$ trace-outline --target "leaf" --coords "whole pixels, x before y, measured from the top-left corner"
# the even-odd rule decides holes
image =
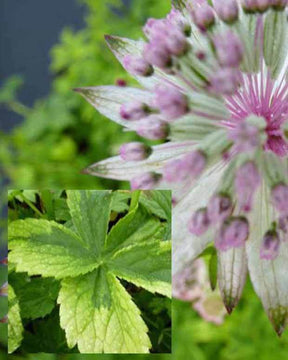
[[[31,274],[61,278],[61,289],[57,300],[60,305],[60,316],[61,326],[65,331],[69,347],[73,347],[77,344],[80,352],[129,352],[133,353],[148,352],[150,345],[146,326],[140,316],[140,312],[131,300],[129,294],[122,287],[113,273],[150,291],[170,296],[171,292],[171,241],[163,241],[163,235],[167,228],[167,222],[159,219],[147,212],[137,199],[139,192],[134,192],[132,196],[134,200],[128,213],[117,222],[107,235],[113,196],[113,191],[87,191],[69,190],[67,194],[67,201],[72,220],[67,222],[64,226],[51,221],[30,219],[15,221],[9,225],[10,251],[9,260],[16,262],[16,271],[26,271]],[[167,197],[161,199],[169,219]],[[31,289],[31,293],[38,294],[37,301],[42,297],[39,284],[37,291]],[[29,301],[31,296],[25,293]],[[41,309],[42,314],[50,309],[46,310]],[[46,289],[49,285],[47,278]],[[41,277],[38,281],[41,285]],[[33,309],[30,312],[35,315]],[[21,301],[21,290],[19,296]]]
[[[56,308],[49,316],[43,319],[39,319],[33,322],[33,330],[32,332],[25,330],[22,345],[23,351],[28,353],[33,352],[37,349],[37,352],[51,353],[56,354],[73,352],[67,347],[66,342],[65,331],[60,327],[59,312]]]
[[[9,285],[8,290],[8,304],[9,308],[8,321],[8,353],[12,353],[13,352],[19,347],[22,340],[22,336],[23,328],[20,315],[20,311],[18,301],[14,292],[13,288]]]
[[[266,260],[260,259],[260,249],[264,235],[277,215],[270,203],[270,197],[269,190],[263,185],[255,195],[254,207],[250,224],[250,237],[253,241],[248,240],[246,244],[246,250],[248,262],[248,267],[251,280],[256,292],[260,298],[265,309],[278,335],[281,335],[288,322],[288,272],[286,272],[288,260],[288,243],[284,241],[281,243],[280,252],[275,260]]]
[[[163,219],[167,220],[171,220],[171,191],[166,191],[162,190],[164,191],[148,191],[142,192],[140,199],[140,203],[151,213]]]
[[[108,263],[109,269],[117,276],[146,289],[151,292],[157,292],[168,297],[171,297],[171,241],[156,241],[144,242],[133,245],[127,246],[115,253]]]
[[[237,305],[240,298],[246,281],[247,273],[247,261],[246,257],[245,248],[241,247],[242,248],[236,248],[230,249],[224,252],[218,251],[218,278],[219,286],[223,301],[228,312],[230,314],[235,306]]]
[[[123,212],[129,209],[128,201],[131,197],[131,193],[127,191],[128,192],[124,192],[116,191],[115,193],[114,191],[112,195],[111,210],[116,212],[119,213]]]
[[[151,345],[147,333],[147,328],[140,315],[140,311],[132,301],[129,295],[116,278],[102,269],[98,269],[87,275],[74,279],[67,279],[62,282],[62,286],[59,297],[61,325],[65,330],[69,347],[73,347],[77,342],[80,353],[148,353]],[[101,294],[101,299],[96,300],[96,294]]]
[[[154,237],[158,238],[157,235],[161,229],[162,226],[158,219],[152,218],[140,207],[136,207],[133,211],[129,212],[126,216],[119,220],[109,233],[107,237],[106,244],[106,253],[114,252],[120,249],[128,246],[132,244],[138,244],[145,241],[150,240]]]
[[[92,190],[88,191],[86,190],[78,191],[75,190],[71,191],[67,191],[67,201],[70,211],[73,223],[76,231],[84,242],[88,249],[97,254],[100,254],[103,245],[105,241],[107,232],[110,215],[110,207],[112,195],[110,191],[96,191]]]
[[[174,9],[181,10],[182,10],[186,8],[186,1],[184,0],[172,0],[172,5],[176,8]]]
[[[52,221],[33,219],[28,219],[24,220],[18,220],[9,224],[8,232],[10,253],[9,254],[9,260],[16,264],[16,268],[18,272],[28,272],[29,275],[36,275],[40,274],[47,277],[51,276],[57,279],[69,276],[77,276],[92,270],[98,266],[97,256],[83,246],[82,240],[74,232],[63,226]]]
[[[9,275],[9,282],[13,287],[18,299],[20,307],[21,313],[21,318],[27,318],[34,319],[45,316],[51,312],[55,306],[59,290],[59,283],[52,278],[29,278],[26,274],[22,273],[17,274],[15,273]]]

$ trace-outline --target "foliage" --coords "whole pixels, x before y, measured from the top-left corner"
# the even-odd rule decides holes
[[[141,308],[148,325],[153,324],[157,340],[164,341],[169,352],[169,343],[166,338],[170,336],[169,317],[169,302],[163,302],[164,297],[155,296],[151,299],[144,291],[144,297],[154,303],[152,315],[142,299],[142,288],[154,294],[161,294],[167,297],[171,297],[171,244],[170,223],[165,220],[171,217],[171,196],[169,191],[133,192],[119,192],[91,190],[68,190],[55,192],[43,191],[13,191],[9,193],[9,263],[15,268],[9,275],[8,349],[11,354],[19,346],[24,335],[23,348],[31,352],[48,351],[54,347],[60,352],[77,351],[76,344],[81,353],[147,353],[152,346],[147,333],[148,329],[141,316]],[[55,332],[52,328],[60,316],[60,327],[65,330],[67,345],[61,329]],[[159,327],[153,316],[166,313]],[[138,308],[132,300],[134,291],[139,292],[137,303],[142,305]],[[125,202],[129,209],[118,212],[119,204]],[[160,218],[153,214],[155,207],[162,210]],[[53,333],[51,342],[47,341],[48,333]],[[67,210],[59,214],[58,206]],[[158,344],[151,352],[158,352]],[[145,206],[140,203],[144,198]],[[20,314],[22,318],[24,330],[21,323]],[[131,283],[135,284],[130,291]]]
[[[91,163],[116,153],[123,142],[136,137],[131,133],[123,133],[120,127],[101,116],[77,94],[71,89],[81,86],[92,86],[113,82],[122,77],[128,82],[132,80],[126,76],[122,68],[106,45],[103,34],[120,34],[137,38],[140,34],[141,27],[149,16],[159,17],[168,11],[170,4],[165,0],[145,0],[145,7],[142,1],[129,1],[123,2],[119,0],[104,1],[82,0],[87,7],[86,26],[83,30],[75,32],[68,28],[63,31],[60,38],[60,43],[54,46],[51,51],[51,71],[54,77],[51,93],[45,99],[37,100],[32,108],[28,108],[19,102],[16,97],[16,91],[23,83],[20,77],[14,77],[7,79],[0,93],[0,101],[24,117],[24,121],[9,134],[1,134],[0,143],[0,161],[2,165],[2,171],[12,184],[12,188],[64,188],[68,186],[72,188],[111,188],[117,186],[111,181],[98,179],[80,174],[81,170]],[[33,151],[30,150],[33,142]]]

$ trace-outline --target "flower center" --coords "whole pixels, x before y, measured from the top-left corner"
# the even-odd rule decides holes
[[[258,74],[242,74],[242,86],[232,95],[226,97],[226,103],[231,115],[230,121],[229,125],[232,127],[252,114],[264,118],[267,124],[266,128],[267,140],[263,149],[272,151],[279,156],[283,157],[288,155],[288,144],[284,137],[283,126],[284,122],[288,120],[288,85],[284,78],[277,84],[278,81],[274,80],[270,77],[269,73],[264,74],[263,70]]]

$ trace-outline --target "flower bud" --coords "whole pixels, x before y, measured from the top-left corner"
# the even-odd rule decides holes
[[[165,45],[171,54],[175,56],[180,56],[186,53],[188,49],[188,43],[185,36],[181,31],[176,28],[170,28],[168,32],[167,36],[165,39]]]
[[[152,149],[148,146],[140,142],[131,142],[129,143],[123,144],[120,148],[120,155],[123,160],[128,161],[140,161],[145,159],[149,157],[152,151]]]
[[[232,202],[229,196],[224,194],[217,194],[219,195],[214,195],[210,200],[208,206],[208,216],[212,224],[213,223],[214,224],[220,221],[221,222],[231,215],[233,208]]]
[[[129,55],[127,55],[123,60],[123,64],[126,70],[132,74],[138,76],[149,76],[153,74],[153,68],[149,62],[142,58]]]
[[[144,34],[151,40],[152,39],[159,36],[165,36],[167,29],[167,23],[165,19],[159,19],[149,18],[146,23],[143,29]]]
[[[219,18],[223,21],[230,24],[237,20],[239,12],[238,5],[236,0],[224,0],[226,1],[220,0],[213,0],[213,2],[214,8]]]
[[[201,174],[204,169],[206,165],[206,156],[201,152],[197,150],[197,151],[192,152],[185,155],[181,158],[176,160],[172,160],[165,165],[163,175],[164,179],[168,182],[179,182],[195,178]]]
[[[284,10],[285,8],[288,4],[288,0],[271,0],[271,4],[274,9],[279,10]]]
[[[213,92],[218,93],[225,95],[232,95],[235,93],[238,88],[240,84],[240,75],[239,71],[233,68],[221,68],[213,74],[210,79],[210,87]]]
[[[279,252],[280,244],[280,240],[279,236],[277,232],[273,230],[269,230],[264,236],[260,249],[260,258],[262,259],[269,260],[273,260],[278,256]]]
[[[273,188],[272,191],[271,195],[272,197],[272,202],[275,207],[280,214],[284,215],[288,215],[288,186],[284,184],[279,184]]]
[[[238,67],[243,57],[243,46],[241,41],[238,36],[229,30],[214,37],[214,44],[219,63],[225,67]]]
[[[202,6],[197,6],[193,7],[192,12],[192,16],[195,23],[200,29],[201,30],[205,31],[205,30],[210,28],[215,22],[215,18],[214,13],[212,9],[208,4],[204,3],[200,5]]]
[[[268,10],[271,5],[271,0],[256,0],[257,6],[257,11],[260,11],[258,12],[263,13]]]
[[[150,116],[137,122],[137,125],[136,130],[139,135],[151,140],[155,140],[164,139],[168,136],[169,131],[169,127],[168,124],[161,119],[156,115],[152,115]]]
[[[153,41],[154,42],[147,43],[145,46],[144,50],[143,55],[146,61],[160,68],[161,69],[166,69],[171,67],[172,63],[171,55],[170,54],[164,43]]]
[[[288,234],[288,215],[284,215],[280,217],[278,221],[278,225],[280,230],[286,234],[287,232]]]
[[[198,210],[193,214],[193,215],[189,222],[188,221],[188,226],[189,232],[198,236],[199,236],[205,233],[208,229],[210,225],[210,221],[208,215],[207,208],[203,208]]]
[[[145,104],[144,103],[137,101],[133,101],[135,102],[131,102],[123,104],[120,109],[120,114],[123,119],[128,120],[139,120],[145,117],[149,114],[149,107]]]
[[[170,121],[182,116],[189,111],[187,97],[174,87],[170,86],[161,85],[156,88],[155,93],[155,106],[160,109],[161,113],[165,118],[165,120]]]
[[[173,26],[178,28],[181,32],[187,36],[190,36],[191,32],[191,26],[187,19],[183,16],[181,12],[175,9],[172,9],[170,13],[168,14],[166,18],[169,24],[170,24]]]
[[[131,180],[131,189],[134,190],[140,189],[145,190],[150,190],[154,188],[157,184],[159,181],[161,177],[161,175],[151,172],[147,172],[149,173],[144,173],[135,177]]]
[[[257,11],[257,0],[241,0],[241,4],[243,9],[246,13],[253,13]]]
[[[243,246],[249,235],[249,226],[248,222],[245,218],[239,217],[236,217],[229,219],[222,224],[220,231],[215,241],[215,247],[221,251],[225,251],[231,248],[235,248]]]
[[[253,196],[255,193],[261,182],[261,178],[257,168],[255,164],[251,161],[244,164],[237,169],[235,179],[235,189],[239,206],[242,211],[249,212],[252,206]]]

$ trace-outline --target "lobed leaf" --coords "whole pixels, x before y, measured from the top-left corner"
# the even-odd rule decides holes
[[[159,220],[150,216],[141,207],[137,207],[116,223],[108,234],[106,242],[106,253],[114,252],[118,250],[126,247],[132,244],[138,244],[145,241],[150,240],[156,237],[160,238],[157,235],[163,226]]]
[[[100,254],[106,238],[110,216],[112,196],[111,191],[79,190],[67,190],[67,202],[75,229],[87,248],[93,253],[97,255]]]
[[[67,279],[62,281],[62,285],[58,301],[60,305],[60,320],[62,328],[65,329],[68,344],[69,348],[78,345],[80,353],[148,353],[151,345],[147,333],[147,328],[140,315],[140,311],[132,301],[130,296],[115,277],[101,268],[96,270],[89,274],[73,279]],[[102,300],[96,300],[96,296]]]
[[[108,260],[108,268],[117,276],[135,284],[136,285],[142,287],[151,292],[156,292],[171,298],[171,241],[166,241],[155,240],[153,241],[148,241],[128,246],[115,253],[113,257]]]
[[[8,232],[10,253],[9,254],[9,262],[15,263],[17,272],[26,272],[31,275],[41,275],[47,277],[54,277],[58,279],[64,278],[68,276],[77,276],[97,268],[99,264],[99,260],[90,250],[85,248],[80,237],[66,227],[52,221],[33,219],[28,219],[24,220],[19,220],[12,222],[9,226]]]
[[[13,352],[20,346],[22,339],[23,328],[20,315],[20,311],[18,301],[16,297],[15,293],[12,287],[9,284],[8,291],[8,304],[9,308],[8,321],[8,353],[12,353]]]

